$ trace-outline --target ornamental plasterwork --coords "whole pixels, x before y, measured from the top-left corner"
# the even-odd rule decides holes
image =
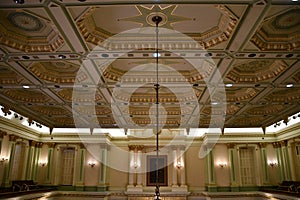
[[[161,28],[167,28],[176,30],[173,25],[174,23],[180,31],[180,24],[184,21],[189,21],[194,22],[195,19],[191,19],[182,15],[175,14],[176,9],[181,9],[186,13],[184,6],[179,5],[153,6],[143,6],[137,5],[135,7],[139,14],[122,18],[113,19],[114,23],[118,23],[121,27],[123,22],[137,24],[135,27],[133,24],[132,28],[149,27],[154,27],[154,23],[152,22],[152,18],[155,14],[161,16],[163,20],[161,24]],[[192,33],[184,33],[186,34],[194,39],[202,45],[206,49],[217,45],[229,39],[237,24],[238,20],[236,16],[226,7],[222,5],[209,7],[217,15],[219,15],[219,20],[213,22],[216,24],[211,24],[206,30],[202,30],[202,32]],[[109,37],[117,33],[114,32],[110,32],[108,27],[112,27],[110,25],[103,23],[100,28],[96,22],[99,21],[97,17],[102,17],[97,15],[101,9],[106,9],[101,7],[92,7],[82,16],[76,22],[78,28],[85,40],[95,45],[99,44]],[[150,46],[146,47],[141,46],[137,46],[137,42],[141,44],[146,40],[142,38],[133,42],[124,40],[127,46],[120,46],[117,44],[104,44],[111,49],[130,49],[134,48],[137,49],[154,48]],[[187,48],[190,45],[183,45],[183,46],[176,44],[176,49],[179,49],[183,47]],[[167,46],[173,42],[167,42],[162,39],[161,44]],[[199,23],[195,22],[195,27],[197,27]],[[115,18],[115,16],[106,16],[111,18]],[[205,7],[200,8],[205,11]],[[153,40],[152,42],[154,46]],[[172,47],[173,51],[174,47]]]
[[[50,102],[50,98],[48,97],[38,90],[34,90],[30,89],[31,90],[15,89],[11,89],[9,90],[1,90],[2,93],[17,101],[19,101],[29,103],[43,103]]]
[[[4,84],[2,85],[9,84],[20,84],[24,79],[18,74],[10,69],[8,66],[0,65],[0,84]]]
[[[58,123],[65,126],[74,126],[74,121],[72,117],[55,117],[50,119],[52,120],[52,121],[56,123]]]
[[[226,108],[226,112],[225,114],[223,109],[216,109],[218,108],[213,109],[214,112],[213,113],[211,112],[212,110],[211,106],[206,106],[201,112],[201,113],[209,115],[211,114],[215,115],[226,114],[231,115],[235,113],[239,110],[240,110],[240,107],[239,107],[235,105],[227,105]]]
[[[286,70],[288,66],[283,62],[278,60],[272,61],[274,60],[253,60],[255,61],[246,62],[239,64],[235,65],[231,71],[226,75],[226,77],[234,82],[238,83],[243,82],[252,82],[254,83],[263,81],[274,78],[278,76]]]
[[[281,112],[285,107],[282,105],[261,105],[263,106],[258,106],[251,108],[246,111],[246,113],[253,115],[267,115]]]
[[[0,43],[15,49],[25,52],[51,52],[55,51],[63,45],[64,41],[61,35],[52,28],[51,24],[47,21],[26,12],[20,11],[3,11],[0,15],[0,28],[1,32]]]
[[[275,102],[282,102],[286,103],[298,101],[300,100],[300,89],[298,88],[285,88],[281,89],[276,90],[278,91],[273,92],[264,98],[268,101]]]
[[[297,83],[300,83],[300,71],[293,76],[293,80]]]
[[[62,107],[54,106],[48,105],[50,106],[45,105],[41,106],[37,105],[35,107],[34,105],[31,109],[38,113],[46,115],[51,115],[49,116],[56,115],[65,115],[71,113]]]
[[[87,75],[83,73],[77,74],[78,71],[80,66],[72,63],[64,62],[38,62],[29,67],[29,69],[34,75],[43,80],[48,82],[59,83],[74,83],[76,78],[81,81],[87,79]]]
[[[260,127],[264,120],[266,120],[266,118],[262,116],[248,116],[246,117],[238,117],[233,120],[229,122],[229,125],[235,124],[241,127],[246,126],[253,125],[259,127]]]
[[[300,47],[300,10],[299,6],[293,6],[292,8],[283,13],[279,12],[277,15],[270,18],[265,19],[260,28],[250,40],[260,49],[264,51],[273,51],[292,50],[296,49]]]
[[[227,88],[226,91],[226,98],[228,102],[236,102],[247,101],[249,100],[258,94],[259,91],[253,88],[237,88],[233,89]]]
[[[76,111],[81,114],[87,115],[91,114],[102,115],[108,115],[112,113],[111,108],[112,107],[100,106],[96,105],[91,107],[89,106],[76,106]]]
[[[79,102],[77,103],[84,102],[99,102],[103,99],[99,92],[96,91],[96,93],[94,94],[95,91],[92,90],[88,90],[83,88],[76,88],[76,97],[72,98],[73,90],[71,89],[63,89],[57,92],[60,97],[69,102],[75,102],[73,103]],[[92,96],[95,98],[90,98]]]

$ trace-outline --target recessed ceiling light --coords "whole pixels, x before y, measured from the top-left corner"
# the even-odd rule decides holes
[[[227,87],[232,87],[234,85],[230,83],[229,83],[224,85]]]
[[[219,104],[217,103],[219,102],[213,102],[210,104],[215,105]]]
[[[153,53],[153,57],[160,57],[162,55],[159,53]]]
[[[31,87],[27,85],[25,85],[21,86],[25,89],[29,89]]]
[[[299,0],[292,0],[293,2],[297,2]]]
[[[15,0],[15,3],[18,4],[24,4],[24,0]]]
[[[61,54],[57,56],[59,57],[57,58],[64,59],[66,58],[66,56]]]
[[[295,85],[291,84],[287,84],[286,87],[289,88],[293,87]]]

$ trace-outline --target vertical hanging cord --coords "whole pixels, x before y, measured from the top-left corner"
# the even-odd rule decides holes
[[[156,19],[156,83],[155,87],[156,91],[156,182],[157,198],[159,198],[159,184],[158,182],[159,178],[159,174],[158,172],[159,168],[158,164],[159,154],[159,111],[158,107],[159,103],[159,99],[158,92],[159,86],[158,81],[159,83],[158,76],[158,27],[159,21],[160,20]]]

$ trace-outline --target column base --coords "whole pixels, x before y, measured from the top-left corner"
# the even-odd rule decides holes
[[[231,193],[232,192],[239,192],[240,191],[239,186],[237,183],[233,182],[230,186]]]
[[[85,189],[84,190],[85,186],[82,184],[78,184],[76,185],[75,186],[75,190],[78,191],[84,191]]]
[[[138,185],[134,186],[135,185],[128,185],[127,187],[127,191],[128,193],[132,193],[143,192],[143,188],[142,185]]]
[[[207,184],[206,187],[207,191],[210,192],[217,192],[217,185],[213,183],[214,184]]]
[[[108,191],[108,187],[110,186],[106,185],[98,185],[97,187],[97,191],[102,191],[100,192],[107,191]]]
[[[187,192],[188,190],[188,189],[187,185],[179,185],[181,186],[177,185],[172,185],[172,192]]]

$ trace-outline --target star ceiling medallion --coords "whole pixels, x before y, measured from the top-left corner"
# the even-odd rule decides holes
[[[148,27],[149,25],[154,27],[156,26],[155,22],[151,19],[155,16],[159,16],[163,19],[162,20],[159,24],[160,27],[168,28],[169,29],[173,29],[173,24],[179,22],[188,20],[192,20],[190,18],[174,15],[173,13],[177,7],[176,5],[171,5],[163,8],[159,5],[154,5],[150,8],[139,5],[135,5],[136,9],[139,11],[140,15],[135,16],[127,18],[121,19],[120,20],[138,23],[142,25],[142,27]]]

